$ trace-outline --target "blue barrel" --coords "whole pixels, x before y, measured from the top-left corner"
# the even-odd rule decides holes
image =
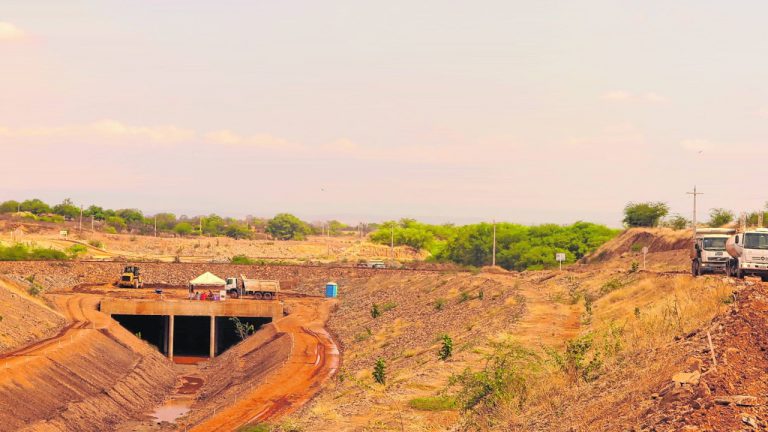
[[[335,282],[330,282],[326,284],[325,297],[328,298],[336,298],[338,294],[338,286]]]

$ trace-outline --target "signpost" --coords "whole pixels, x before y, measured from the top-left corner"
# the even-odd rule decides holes
[[[650,249],[646,246],[645,245],[642,249],[643,257],[643,269],[645,272],[646,268],[646,256],[649,250]]]
[[[559,263],[560,270],[562,270],[562,264],[566,259],[566,254],[564,253],[556,253],[556,259]]]

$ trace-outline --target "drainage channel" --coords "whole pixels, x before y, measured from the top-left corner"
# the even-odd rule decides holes
[[[176,364],[175,366],[181,375],[179,379],[179,384],[170,397],[150,414],[156,423],[160,423],[164,422],[173,423],[190,411],[192,405],[195,401],[196,396],[204,384],[204,380],[197,373],[198,369],[192,357]]]

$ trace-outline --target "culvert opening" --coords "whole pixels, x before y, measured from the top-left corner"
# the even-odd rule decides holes
[[[230,319],[233,317],[216,317],[216,340],[215,355],[219,355],[238,343],[242,341],[237,328],[236,320]],[[249,325],[253,325],[254,332],[258,331],[262,326],[268,324],[272,321],[271,318],[247,317],[236,317],[243,326]]]
[[[154,346],[163,354],[167,354],[167,347],[166,332],[168,320],[168,316],[156,315],[120,315],[116,314],[111,316],[130,332]]]
[[[208,357],[210,348],[210,332],[211,318],[208,316],[180,316],[175,316],[174,333],[174,355],[197,357]]]

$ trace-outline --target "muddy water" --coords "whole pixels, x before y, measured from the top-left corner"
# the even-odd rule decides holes
[[[164,422],[174,423],[185,414],[190,411],[192,405],[195,401],[195,396],[200,390],[205,381],[194,373],[180,377],[180,383],[174,391],[170,398],[152,412],[151,415],[157,423]],[[196,368],[191,368],[185,364],[184,366],[177,366],[187,372],[191,371],[196,371]]]

